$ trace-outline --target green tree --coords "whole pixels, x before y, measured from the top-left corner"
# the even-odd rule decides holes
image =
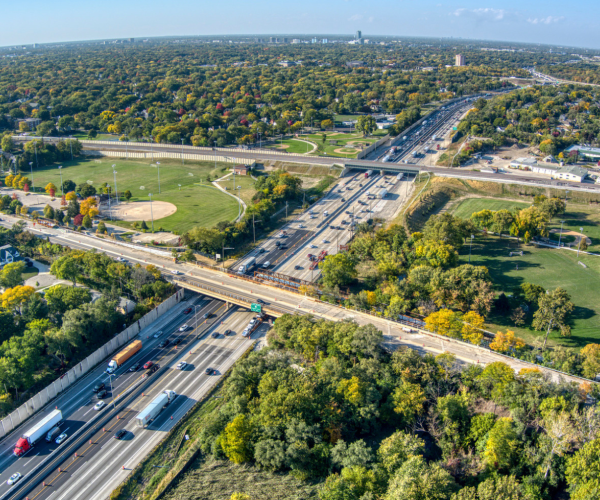
[[[123,194],[127,201],[128,203],[132,197],[132,194],[130,190],[126,190]]]
[[[73,282],[73,286],[76,286],[80,273],[78,261],[73,257],[69,255],[65,255],[60,257],[51,264],[50,272],[58,278],[68,280]]]
[[[424,441],[414,435],[399,430],[382,441],[377,452],[379,460],[382,465],[391,477],[408,459],[414,456],[418,456],[423,454],[425,449],[425,445]]]
[[[337,253],[339,254],[329,255],[318,265],[321,270],[324,284],[331,287],[348,285],[357,276],[356,263],[352,256],[347,253]]]
[[[221,445],[226,456],[233,462],[237,464],[250,461],[253,457],[252,446],[252,434],[253,430],[252,425],[248,418],[245,415],[241,414],[235,417],[233,421],[228,424],[222,434]]]
[[[71,287],[59,284],[48,288],[45,293],[45,298],[51,313],[63,315],[66,311],[77,308],[83,304],[91,302],[92,297],[88,289],[80,287]]]
[[[385,500],[449,500],[451,496],[458,488],[452,476],[438,464],[429,464],[420,456],[413,456],[408,459],[393,476],[390,481],[389,486]]]
[[[22,284],[23,280],[22,278],[22,274],[25,270],[25,264],[21,261],[12,263],[6,264],[0,273],[0,284],[5,288],[12,288],[18,285]]]
[[[554,290],[541,295],[538,300],[538,309],[534,314],[533,326],[536,330],[541,331],[546,330],[543,347],[544,349],[550,330],[559,330],[562,336],[570,336],[570,327],[567,323],[570,315],[574,308],[574,304],[570,301],[570,295],[562,288],[559,287]]]
[[[571,457],[567,459],[566,474],[566,479],[569,486],[570,496],[571,500],[593,500],[597,499],[600,493],[600,438],[587,443]]]
[[[85,215],[83,219],[82,224],[86,229],[91,229],[93,225],[92,222],[91,217],[90,219],[89,215]]]
[[[512,419],[508,417],[504,417],[499,419],[489,433],[485,446],[483,457],[486,464],[493,469],[504,470],[509,468],[513,463],[516,458],[518,443],[517,435],[514,429]]]
[[[356,130],[362,132],[363,136],[367,136],[371,134],[377,128],[376,121],[374,117],[370,115],[360,115],[357,119]]]
[[[11,136],[9,135],[4,135],[1,140],[0,143],[0,149],[2,149],[5,153],[9,153],[13,151],[14,147],[14,143]]]

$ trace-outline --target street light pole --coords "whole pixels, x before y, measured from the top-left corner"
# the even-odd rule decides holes
[[[471,251],[472,241],[474,237],[474,235],[471,235],[470,239],[469,256],[469,265],[471,261]]]
[[[579,256],[579,254],[582,240],[586,237],[585,236],[583,233],[583,229],[584,228],[580,227],[580,232],[581,234],[578,247],[577,256],[578,258]]]
[[[563,220],[561,220],[561,226],[560,230],[559,237],[558,247],[560,248],[561,244],[562,231],[563,225],[565,221]]]
[[[161,193],[160,182],[160,162],[156,162],[157,167],[158,181],[158,186],[159,194]]]
[[[61,194],[64,195],[64,189],[62,177],[62,166],[58,166],[59,172],[60,172],[61,184]]]
[[[32,168],[33,162],[29,162],[30,166],[31,176],[31,180],[32,188],[33,190],[33,175]]]
[[[153,222],[153,218],[152,201],[152,193],[149,193],[150,200],[151,212],[152,228],[152,232],[154,232]]]
[[[117,205],[119,203],[118,192],[116,177],[116,173],[118,173],[114,170],[116,166],[115,164],[112,165],[113,171],[114,180],[115,188],[115,196]]]

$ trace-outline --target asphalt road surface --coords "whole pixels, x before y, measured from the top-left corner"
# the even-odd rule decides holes
[[[166,373],[155,381],[151,388],[115,416],[79,448],[70,451],[60,466],[61,472],[53,470],[46,479],[44,485],[40,485],[28,495],[30,499],[43,500],[51,497],[55,500],[87,500],[108,498],[110,492],[124,480],[131,471],[143,458],[187,412],[193,405],[215,385],[229,368],[251,345],[250,340],[242,337],[241,333],[255,313],[232,309],[203,335],[202,341],[193,340],[178,352],[182,355],[169,360],[170,366]],[[177,398],[170,404],[145,429],[136,425],[135,418],[154,398],[166,389],[177,392]],[[255,336],[266,335],[268,324],[262,324]],[[120,439],[114,438],[115,432],[123,428],[127,433]],[[176,364],[181,361],[188,362],[184,369],[177,369]],[[224,336],[225,329],[233,330],[230,335]],[[209,368],[215,371],[210,374],[205,371]]]
[[[3,440],[0,446],[0,496],[11,488],[5,483],[13,473],[20,472],[23,476],[35,468],[53,451],[59,447],[53,442],[49,443],[43,438],[24,456],[17,458],[12,452],[14,445],[21,434],[43,418],[56,407],[62,411],[64,422],[61,426],[61,431],[72,435],[94,416],[93,406],[99,401],[92,390],[95,385],[102,382],[106,384],[107,394],[103,400],[108,404],[112,399],[112,395],[117,395],[126,390],[140,378],[145,371],[140,367],[137,371],[129,372],[130,368],[137,363],[144,363],[151,360],[156,363],[162,363],[164,359],[168,360],[177,351],[172,344],[162,349],[157,345],[166,338],[173,339],[180,337],[180,348],[190,343],[193,328],[189,328],[187,332],[178,332],[180,326],[187,322],[191,325],[197,324],[202,330],[205,320],[201,317],[205,314],[220,314],[225,311],[225,306],[222,302],[209,298],[198,296],[192,293],[190,299],[180,303],[140,333],[137,338],[143,341],[143,349],[116,371],[112,381],[112,392],[109,378],[105,371],[108,362],[102,363],[70,388],[50,404],[47,409],[35,415]],[[189,306],[197,311],[183,316],[182,311]],[[159,331],[163,331],[162,335],[156,339],[152,336]]]

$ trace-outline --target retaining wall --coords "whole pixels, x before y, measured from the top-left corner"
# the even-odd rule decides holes
[[[133,338],[138,335],[140,331],[147,327],[174,306],[181,301],[184,295],[184,290],[180,289],[172,296],[105,344],[75,366],[61,377],[42,390],[6,417],[0,421],[0,439],[7,435],[30,417],[43,408],[52,400],[67,389],[96,366]]]
[[[371,152],[390,139],[390,135],[388,134],[381,139],[373,143],[369,146],[363,150],[358,153],[356,159],[362,159],[366,156]]]

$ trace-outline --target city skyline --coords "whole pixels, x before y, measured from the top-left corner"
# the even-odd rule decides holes
[[[504,1],[501,8],[472,1],[442,3],[426,0],[416,5],[383,0],[370,4],[370,10],[352,0],[339,0],[326,4],[308,0],[301,5],[264,0],[258,9],[236,0],[231,1],[225,15],[218,5],[181,0],[177,10],[167,10],[155,0],[144,2],[134,0],[125,4],[111,0],[107,0],[101,9],[87,7],[69,0],[58,0],[51,5],[34,0],[25,23],[6,24],[0,34],[0,46],[81,41],[117,38],[142,38],[168,36],[223,36],[241,34],[253,36],[304,33],[351,36],[358,30],[363,31],[363,37],[376,36],[443,38],[452,37],[466,39],[558,45],[586,48],[600,48],[592,20],[600,12],[600,6],[586,0],[578,11],[563,3],[552,0],[543,4],[536,0],[524,5],[514,0]],[[15,5],[8,5],[4,7],[5,19],[22,19],[22,10]]]

